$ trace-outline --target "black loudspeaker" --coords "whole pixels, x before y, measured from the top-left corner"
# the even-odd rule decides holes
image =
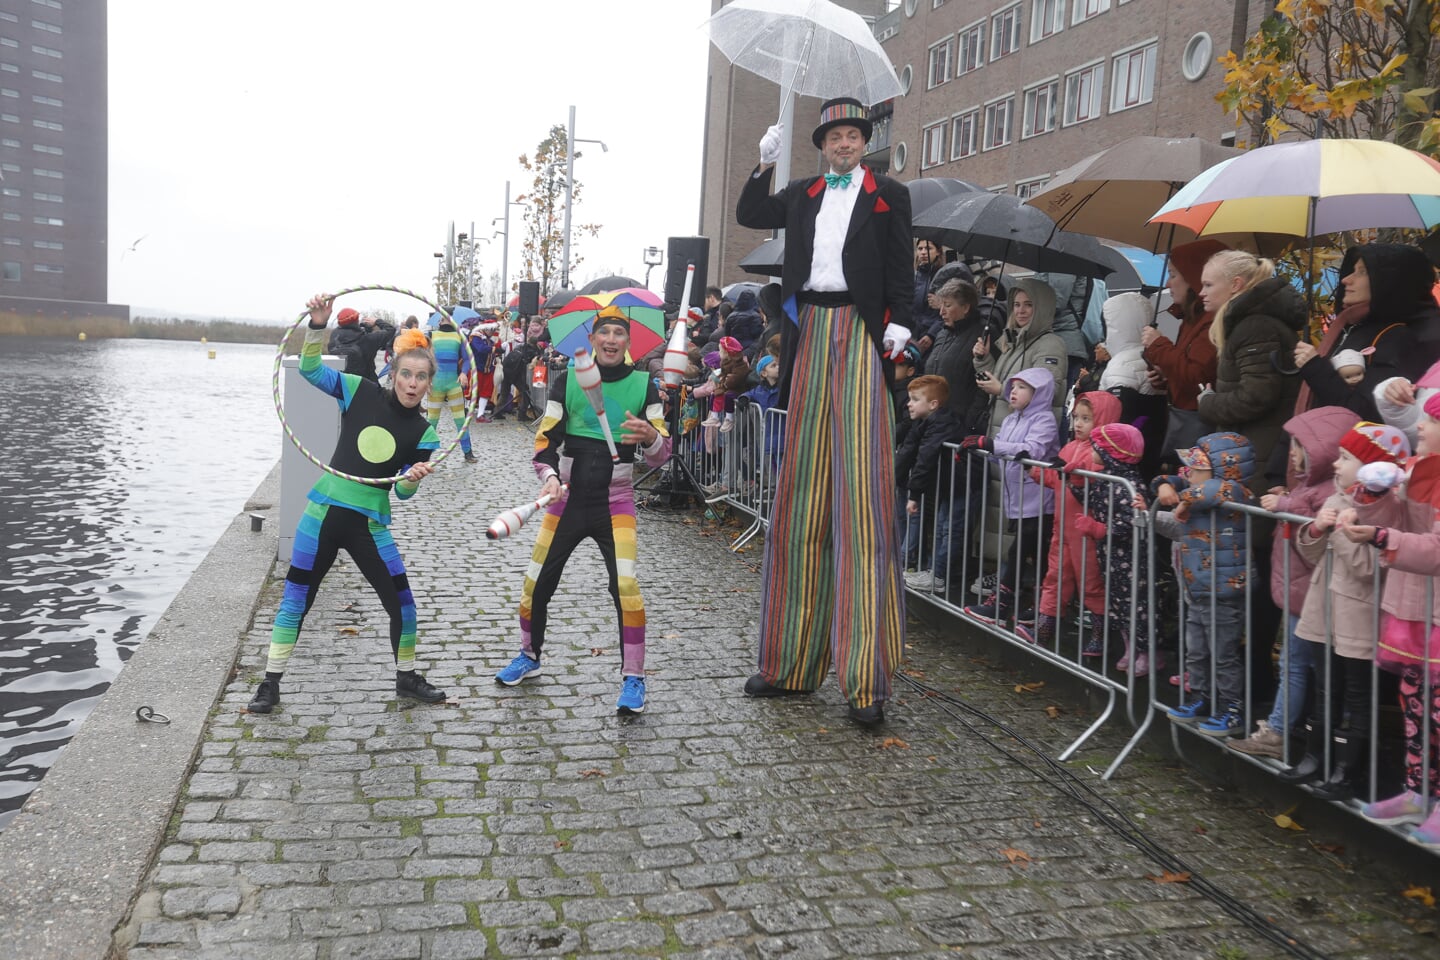
[[[538,281],[518,281],[518,309],[520,314],[526,316],[534,316],[540,312],[539,295],[540,285]]]
[[[693,262],[695,269],[689,306],[699,307],[703,305],[706,285],[709,248],[709,238],[702,236],[669,238],[664,294],[664,301],[668,312],[679,308],[688,265]]]

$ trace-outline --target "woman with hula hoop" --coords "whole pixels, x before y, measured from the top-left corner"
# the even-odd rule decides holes
[[[282,601],[274,623],[265,676],[248,707],[250,713],[270,713],[280,701],[280,681],[305,618],[339,550],[345,549],[377,594],[390,619],[390,639],[396,665],[396,695],[430,703],[442,701],[446,695],[415,671],[416,610],[403,562],[389,530],[391,481],[400,500],[414,496],[420,481],[434,470],[430,458],[438,446],[437,436],[421,409],[438,367],[423,332],[408,329],[396,340],[391,389],[356,375],[339,373],[320,362],[334,297],[319,294],[308,301],[309,320],[299,362],[299,373],[311,384],[337,399],[341,412],[340,433],[329,466],[308,494],[309,502],[297,528]]]

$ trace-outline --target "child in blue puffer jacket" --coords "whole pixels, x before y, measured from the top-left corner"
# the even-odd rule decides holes
[[[1156,516],[1156,531],[1177,542],[1177,571],[1187,599],[1184,655],[1193,697],[1169,711],[1172,721],[1198,725],[1199,732],[1219,738],[1244,735],[1243,703],[1245,675],[1240,647],[1245,621],[1245,599],[1248,556],[1245,515],[1225,508],[1226,503],[1250,503],[1251,493],[1247,486],[1257,467],[1249,439],[1231,431],[1203,435],[1192,449],[1179,452],[1184,465],[1181,476],[1158,477],[1153,484],[1162,509]],[[1214,693],[1210,690],[1212,656],[1214,664]]]

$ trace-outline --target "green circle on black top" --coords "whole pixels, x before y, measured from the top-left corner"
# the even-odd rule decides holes
[[[370,463],[384,463],[392,458],[396,449],[395,437],[385,428],[375,425],[364,427],[357,439],[358,452]]]

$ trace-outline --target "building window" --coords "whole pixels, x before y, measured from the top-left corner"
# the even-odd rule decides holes
[[[21,145],[20,141],[12,138],[4,138],[0,140],[0,146],[8,148],[19,148]]]
[[[63,125],[57,122],[36,119],[31,121],[34,127],[59,132],[63,132]]]
[[[1012,95],[986,105],[984,111],[983,149],[991,150],[1008,144],[1011,140],[1015,99]]]
[[[64,270],[62,266],[45,264],[34,264],[34,270],[38,273],[63,274]]]
[[[17,238],[5,237],[7,238],[3,238],[3,245],[12,246],[18,246],[22,245],[22,241]]]
[[[980,121],[980,108],[973,108],[951,118],[952,138],[951,160],[957,160],[972,156],[978,152]]]
[[[981,20],[961,30],[958,36],[958,51],[957,76],[966,74],[983,66],[985,59],[985,21]]]
[[[59,99],[55,98],[38,95],[32,95],[32,102],[39,104],[58,107],[63,107],[63,101]]]
[[[34,28],[47,32],[59,35],[63,33],[62,28],[58,25],[53,24],[46,22],[32,19],[31,24]]]
[[[15,64],[0,62],[0,72],[15,73],[19,74],[19,67]]]
[[[0,37],[0,46],[18,49],[19,45],[18,41],[8,37]]]
[[[0,163],[0,172],[7,172],[5,173],[13,172],[17,173],[20,172],[21,168],[18,164],[8,163]]]
[[[22,272],[21,264],[14,261],[4,261],[0,266],[0,275],[6,281],[20,281]]]
[[[8,88],[0,88],[0,96],[8,98],[18,98],[20,94],[16,90]]]
[[[1019,50],[1021,38],[1021,4],[1017,3],[992,15],[991,22],[991,42],[989,59],[993,61]]]
[[[40,192],[32,192],[33,199],[45,202],[63,203],[64,199],[62,195]]]
[[[5,221],[19,221],[22,219],[20,215],[12,212],[4,212],[2,216]]]
[[[1207,73],[1212,61],[1213,43],[1209,33],[1201,32],[1191,37],[1185,46],[1182,58],[1182,73],[1188,81],[1198,81]]]
[[[58,10],[62,9],[62,5],[61,0],[32,0],[33,3]]]
[[[33,168],[33,173],[35,176],[53,179],[63,179],[64,175],[62,171],[38,168]]]
[[[59,83],[63,82],[63,77],[60,75],[37,70],[32,70],[32,77],[53,82]]]
[[[20,118],[16,115],[5,113],[0,113],[0,121],[12,123],[18,123]]]
[[[1032,44],[1061,31],[1064,25],[1065,0],[1033,0],[1030,40]]]
[[[33,217],[33,223],[37,225],[58,226],[64,226],[63,219],[53,217],[39,216]],[[15,219],[19,219],[18,215]]]
[[[21,197],[21,192],[18,188],[8,187],[0,188],[0,195],[8,197]]]
[[[1112,113],[1148,103],[1153,99],[1156,63],[1157,43],[1153,41],[1144,46],[1115,55],[1112,61],[1112,87],[1110,109]]]
[[[0,21],[12,23],[18,23],[18,16],[12,13],[0,11]]]
[[[922,155],[921,168],[923,169],[941,164],[945,161],[944,146],[946,127],[946,122],[924,128],[922,142]]]
[[[64,153],[63,148],[40,144],[32,144],[32,151],[58,156],[63,156]],[[18,146],[18,142],[15,144]]]
[[[1023,94],[1022,139],[1048,133],[1054,129],[1056,121],[1056,108],[1058,89],[1058,80],[1051,80],[1025,90]]]
[[[929,48],[928,55],[927,89],[933,88],[948,81],[951,76],[950,71],[952,51],[952,40],[948,37],[946,40]]]
[[[1041,177],[1028,180],[1018,181],[1015,186],[1015,195],[1022,200],[1026,200],[1042,192],[1050,177]]]
[[[32,52],[58,59],[63,58],[63,53],[55,49],[33,44],[31,48]]]
[[[1103,88],[1103,60],[1081,68],[1067,75],[1064,81],[1064,98],[1063,125],[1067,126],[1094,119],[1100,115],[1101,107],[1101,92]]]
[[[1072,23],[1077,24],[1097,16],[1109,10],[1111,5],[1111,0],[1073,0],[1073,12]]]
[[[33,240],[33,247],[40,249],[61,250],[65,249],[62,241],[39,240]]]

